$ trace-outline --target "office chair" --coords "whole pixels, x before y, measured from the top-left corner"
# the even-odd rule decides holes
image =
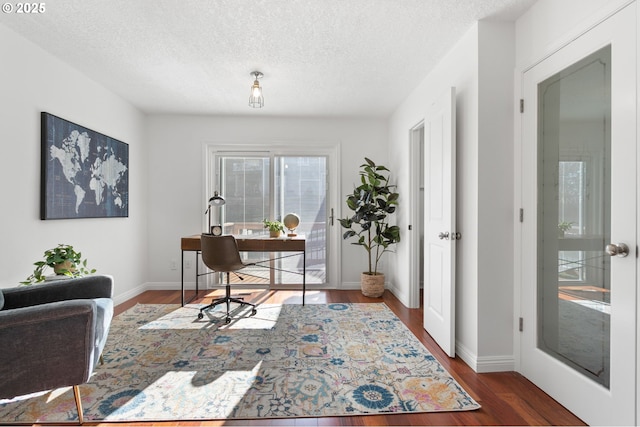
[[[235,238],[231,235],[216,236],[209,234],[201,234],[201,253],[203,263],[210,269],[216,272],[226,273],[227,278],[226,289],[226,295],[211,302],[211,304],[201,308],[197,318],[201,320],[204,316],[203,312],[223,303],[226,303],[226,314],[225,323],[230,323],[231,319],[230,314],[230,303],[233,302],[253,307],[251,315],[255,315],[257,312],[255,304],[248,303],[241,298],[232,298],[230,288],[230,274],[250,265],[242,262]],[[244,278],[237,276],[242,280]]]

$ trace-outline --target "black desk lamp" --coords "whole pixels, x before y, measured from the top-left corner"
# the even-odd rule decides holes
[[[220,223],[220,208],[226,203],[224,198],[219,195],[218,191],[214,191],[214,196],[209,199],[208,204],[209,205],[205,214],[208,214],[208,229],[211,235],[222,235],[222,227]],[[218,208],[215,210],[214,221],[215,223],[212,227],[211,214],[212,208]]]

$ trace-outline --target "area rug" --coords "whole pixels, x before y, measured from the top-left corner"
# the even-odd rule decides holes
[[[255,316],[239,309],[231,323],[225,324],[220,313],[214,311],[202,320],[196,319],[200,305],[137,305],[113,319],[103,363],[97,368],[89,383],[80,387],[83,399],[85,421],[141,421],[310,417],[328,417],[369,414],[473,410],[480,407],[437,361],[385,304],[260,305]],[[77,420],[72,391],[67,388],[11,401],[0,401],[0,423],[68,422]]]

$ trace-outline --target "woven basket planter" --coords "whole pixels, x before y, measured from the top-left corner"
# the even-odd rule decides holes
[[[382,272],[375,275],[370,275],[363,272],[361,275],[361,286],[362,294],[368,297],[376,298],[381,296],[384,292],[385,276]]]
[[[66,271],[73,273],[76,271],[75,267],[71,260],[65,260],[64,262],[56,264],[53,267],[54,272],[58,275],[62,275]]]

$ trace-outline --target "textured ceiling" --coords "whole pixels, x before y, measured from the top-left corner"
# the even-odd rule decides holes
[[[313,116],[388,116],[424,78],[430,70],[475,21],[482,19],[515,20],[536,0],[149,0],[56,0],[46,2],[46,13],[34,15],[2,14],[0,22],[76,68],[148,113],[300,115]],[[257,110],[247,106],[252,70],[263,71],[264,108]]]

